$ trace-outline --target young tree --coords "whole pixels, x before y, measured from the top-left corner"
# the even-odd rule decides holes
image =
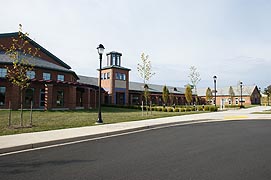
[[[195,89],[195,93],[197,94],[197,85],[200,80],[201,80],[199,72],[198,72],[196,67],[195,66],[191,66],[190,69],[190,73],[188,77],[189,77],[193,88]]]
[[[7,78],[13,85],[18,86],[20,95],[20,126],[23,127],[23,93],[25,89],[29,87],[30,83],[30,79],[27,75],[27,72],[33,70],[34,67],[28,61],[28,59],[36,55],[38,51],[38,49],[32,50],[32,48],[28,47],[27,48],[28,40],[28,34],[22,32],[22,26],[20,23],[19,28],[18,37],[12,39],[12,43],[10,47],[6,47],[2,45],[1,44],[1,48],[5,50],[7,55],[13,60],[13,62],[12,67],[6,67],[7,69]]]
[[[212,92],[209,86],[206,90],[206,99],[208,104],[209,104],[212,98],[213,97]]]
[[[192,90],[190,85],[187,85],[185,89],[185,97],[188,104],[191,104],[192,100]]]
[[[144,54],[143,52],[141,55],[141,63],[138,63],[137,68],[140,78],[143,80],[144,84],[144,93],[145,103],[147,107],[149,94],[148,89],[150,89],[146,87],[148,87],[147,84],[151,78],[155,73],[153,72],[152,71],[151,61],[149,60],[149,56]]]
[[[229,88],[229,95],[231,99],[231,105],[233,105],[234,97],[235,97],[235,93],[231,85]]]
[[[271,91],[271,85],[268,86],[268,87],[264,89],[264,94],[267,95],[267,104],[269,107],[269,103]]]
[[[162,98],[165,105],[167,105],[168,100],[169,96],[169,91],[167,87],[166,88],[166,84],[163,88],[162,94]]]

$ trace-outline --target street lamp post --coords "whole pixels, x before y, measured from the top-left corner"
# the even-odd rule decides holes
[[[241,100],[240,98],[241,105],[240,108],[243,108],[243,105],[242,94],[243,82],[241,80],[240,85],[240,89],[241,93],[240,96]]]
[[[102,56],[105,48],[104,47],[101,43],[97,48],[99,56],[100,61],[99,76],[99,95],[98,110],[98,118],[96,122],[96,124],[102,124],[103,122],[101,114],[101,77],[102,61]]]
[[[214,82],[214,91],[215,95],[214,102],[216,108],[216,91],[217,93],[216,86],[217,76],[213,76]]]

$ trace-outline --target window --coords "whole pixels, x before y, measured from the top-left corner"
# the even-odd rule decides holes
[[[235,98],[235,101],[236,105],[239,103],[238,98]]]
[[[57,80],[60,81],[64,81],[64,75],[57,75]]]
[[[115,65],[116,57],[113,53],[112,55],[112,64],[110,65]]]
[[[31,101],[33,104],[34,94],[34,89],[32,88],[28,88],[27,90],[26,88],[25,95],[25,105],[27,106],[31,106]]]
[[[45,89],[40,89],[40,107],[44,107],[45,105]]]
[[[35,71],[27,71],[26,75],[27,75],[29,79],[34,79],[35,77]]]
[[[121,73],[116,73],[116,79],[119,80],[126,80],[126,75]]]
[[[5,104],[5,99],[6,87],[0,87],[0,106],[6,105]]]
[[[107,79],[110,79],[110,72],[108,72],[107,75]]]
[[[232,103],[230,97],[228,100],[228,104],[231,105]]]
[[[0,68],[0,77],[5,78],[7,74],[7,69],[5,68]]]
[[[51,74],[49,73],[43,73],[43,79],[46,80],[51,80]]]
[[[118,54],[117,58],[116,62],[117,60],[116,65],[119,66],[120,66],[120,56]]]
[[[57,91],[57,98],[56,102],[57,106],[62,107],[64,103],[63,104],[64,98],[64,93],[61,89],[61,91]]]

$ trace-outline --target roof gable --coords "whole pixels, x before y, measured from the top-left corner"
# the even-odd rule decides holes
[[[29,43],[30,44],[36,48],[37,48],[43,53],[50,58],[57,64],[59,64],[59,65],[64,67],[65,68],[70,69],[72,68],[57,57],[44,48],[33,40],[27,36],[26,35],[26,39]],[[0,34],[0,38],[13,38],[11,37],[17,38],[19,36],[19,32],[14,32],[12,33],[8,33]]]

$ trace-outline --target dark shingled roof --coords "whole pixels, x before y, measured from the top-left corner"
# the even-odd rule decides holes
[[[21,58],[27,60],[29,64],[34,65],[32,66],[46,69],[61,71],[64,72],[73,73],[77,78],[77,76],[74,72],[69,69],[66,68],[62,66],[60,66],[37,57],[33,57],[29,55],[25,55],[21,54]],[[13,59],[9,57],[10,56],[4,53],[5,52],[0,52],[0,64],[12,64],[14,60]]]
[[[31,39],[27,36],[26,37],[28,42],[50,57],[55,61],[60,64],[62,64],[60,65],[68,69],[70,69],[72,68],[57,57],[44,48],[33,40]],[[15,32],[11,33],[8,33],[0,34],[0,38],[3,37],[18,37],[19,33],[20,32]]]
[[[83,76],[79,75],[79,79],[78,82],[86,84],[89,84],[98,86],[98,78],[92,77]],[[129,90],[132,91],[137,91],[141,92],[144,91],[144,83],[134,82],[129,82]],[[155,93],[162,93],[162,90],[164,85],[162,85],[148,84],[149,90],[150,92]],[[169,86],[166,87],[169,89],[169,93],[180,94],[184,94],[185,92],[185,88]]]

